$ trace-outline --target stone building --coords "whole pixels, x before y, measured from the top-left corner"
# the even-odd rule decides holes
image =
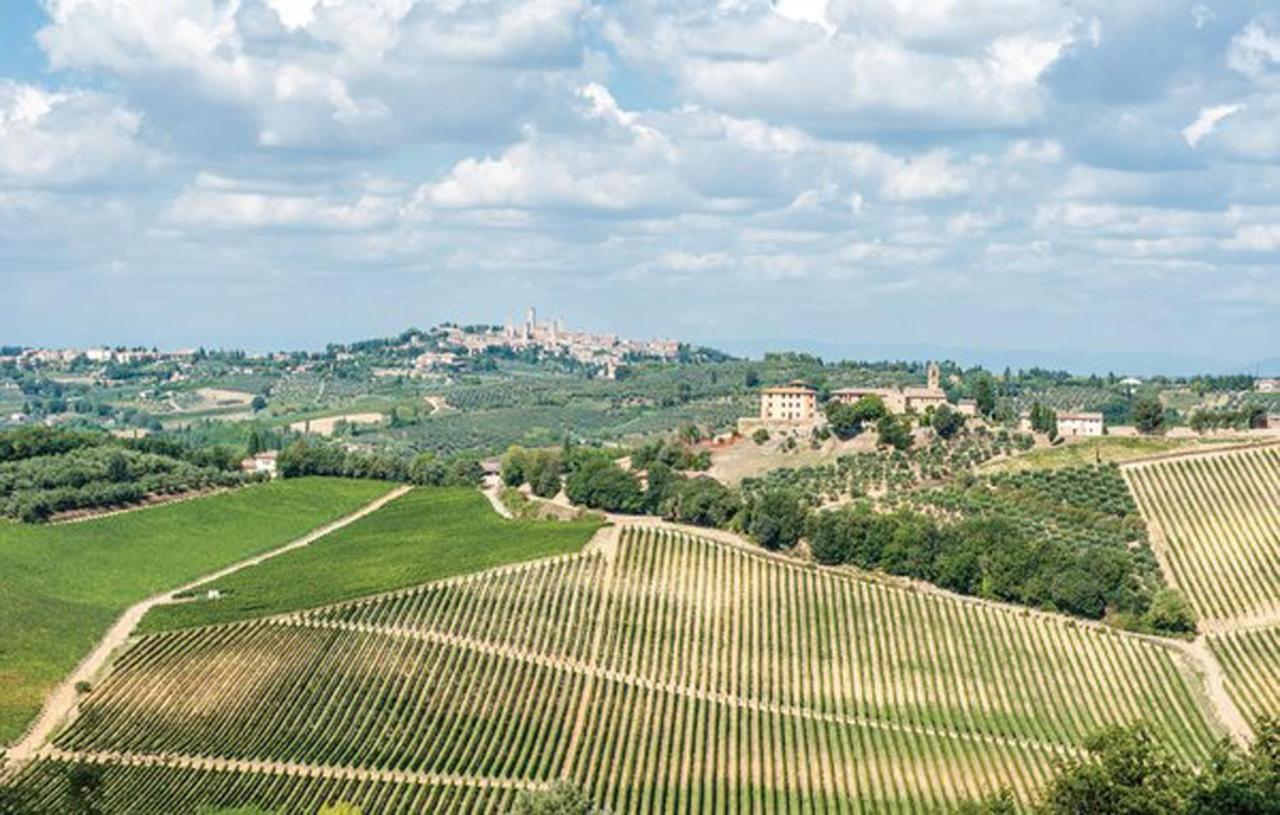
[[[935,362],[930,362],[927,367],[927,386],[923,388],[917,387],[896,388],[872,387],[861,387],[837,389],[830,394],[834,401],[852,404],[865,397],[872,396],[880,398],[890,413],[923,413],[930,407],[936,408],[947,403],[947,396],[940,386],[940,366]],[[976,408],[972,412],[965,415],[976,415]],[[962,412],[966,412],[962,407],[956,406]]]
[[[1057,416],[1058,435],[1065,438],[1084,436],[1103,436],[1104,424],[1104,418],[1101,412],[1059,412]]]
[[[765,421],[812,422],[818,417],[817,392],[812,386],[799,380],[795,380],[783,386],[764,388],[761,392],[760,419]]]

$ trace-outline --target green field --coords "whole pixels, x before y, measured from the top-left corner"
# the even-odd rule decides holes
[[[209,585],[222,593],[222,598],[157,608],[144,619],[141,630],[154,631],[218,623],[313,607],[520,561],[578,551],[599,526],[599,521],[512,521],[501,518],[478,491],[467,489],[417,489],[369,516],[309,546]]]
[[[301,479],[247,487],[234,492],[72,524],[39,526],[0,522],[0,688],[0,744],[16,738],[38,711],[46,692],[76,666],[118,614],[135,602],[246,557],[283,544],[352,511],[388,490],[386,483],[328,479]]]

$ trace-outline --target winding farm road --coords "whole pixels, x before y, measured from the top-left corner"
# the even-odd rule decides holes
[[[199,586],[305,546],[374,512],[408,492],[412,487],[401,485],[354,512],[336,520],[282,546],[238,562],[202,576],[186,584],[149,597],[129,607],[108,630],[92,651],[54,690],[46,699],[41,712],[24,737],[9,748],[7,754],[10,764],[16,767],[25,763],[36,755],[60,726],[75,716],[77,704],[76,684],[90,681],[102,670],[116,650],[125,644],[148,611],[157,606],[175,602],[175,595],[193,590]]]

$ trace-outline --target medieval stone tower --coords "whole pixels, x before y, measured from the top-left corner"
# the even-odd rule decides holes
[[[940,388],[940,367],[936,362],[932,361],[927,364],[927,387],[932,390],[936,390]]]

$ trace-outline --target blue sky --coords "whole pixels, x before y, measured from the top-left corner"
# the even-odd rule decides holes
[[[1149,352],[1242,364],[1280,354],[1280,17],[1274,2],[1186,3],[1173,0],[718,0],[8,0],[0,16],[0,342],[63,344],[103,342],[298,347],[450,319],[499,321],[530,303],[580,326],[748,345],[817,342],[852,353],[875,348],[1041,349],[1096,354]]]

